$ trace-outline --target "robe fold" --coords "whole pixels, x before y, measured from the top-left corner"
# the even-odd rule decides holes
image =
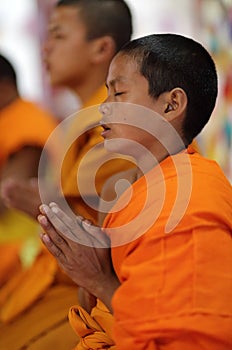
[[[108,349],[115,350],[115,345],[112,336],[113,317],[112,315],[105,306],[105,305],[98,300],[96,306],[92,310],[90,315],[81,307],[77,305],[70,308],[69,313],[69,321],[71,326],[76,333],[80,337],[80,341],[75,348],[75,350],[102,349]]]

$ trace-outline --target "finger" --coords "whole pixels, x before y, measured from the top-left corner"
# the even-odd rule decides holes
[[[63,238],[52,225],[48,220],[46,216],[42,215],[39,215],[38,217],[38,221],[44,230],[46,234],[47,235],[48,235],[50,239],[56,247],[64,252],[67,251],[68,247],[68,246],[67,242]]]
[[[53,202],[49,204],[49,206],[53,212],[57,215],[62,222],[69,227],[72,233],[72,237],[76,240],[77,238],[78,243],[83,244],[89,246],[94,246],[93,242],[90,236],[86,235],[83,231],[83,229],[85,230],[83,223],[85,223],[85,224],[93,227],[93,231],[97,231],[100,229],[97,227],[93,226],[91,221],[82,217],[81,215],[71,217],[69,216],[61,209],[59,207],[56,203]],[[93,233],[94,236],[94,232]]]
[[[83,221],[88,224],[91,225],[93,225],[92,221],[83,217],[79,215],[76,215],[77,222],[78,222],[81,226]]]
[[[61,249],[60,249],[55,245],[51,239],[48,234],[44,233],[46,234],[41,233],[40,236],[40,238],[43,243],[51,254],[57,259],[58,263],[62,265],[62,264],[66,262],[66,258],[64,254]]]
[[[82,222],[82,226],[91,238],[91,242],[93,247],[98,248],[109,248],[110,246],[110,240],[108,236],[103,232],[101,228],[90,223],[86,220],[83,220]]]
[[[54,213],[58,216],[60,220],[64,223],[72,230],[74,228],[75,220],[76,216],[74,214],[73,217],[68,216],[55,202],[51,202],[49,205],[49,206],[53,212]]]
[[[69,235],[70,231],[68,226],[63,222],[55,211],[47,205],[43,204],[40,207],[40,209],[41,213],[45,215],[53,226],[57,229],[56,230],[60,232],[62,236],[65,236]]]
[[[66,223],[61,220],[57,213],[56,213],[48,206],[44,204],[40,206],[40,210],[48,219],[54,227],[59,233],[62,238],[64,239],[66,238],[74,240],[78,243],[83,244],[85,244],[83,242],[84,234],[83,236],[84,231],[80,226],[76,226],[74,230],[70,229],[70,228]]]

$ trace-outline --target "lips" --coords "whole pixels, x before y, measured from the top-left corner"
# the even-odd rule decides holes
[[[47,60],[43,60],[43,63],[46,71],[49,71],[50,70],[50,66]]]
[[[101,126],[104,130],[105,131],[110,130],[110,126],[109,128],[106,124],[102,124]]]
[[[108,134],[111,129],[107,124],[100,123],[102,128],[103,128],[103,131],[101,132],[101,136],[105,137],[106,135],[107,134]]]

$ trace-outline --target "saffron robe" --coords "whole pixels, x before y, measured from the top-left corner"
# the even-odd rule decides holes
[[[4,108],[0,112],[0,138],[1,142],[0,155],[0,172],[5,163],[10,156],[26,146],[29,146],[43,148],[49,136],[56,126],[58,124],[53,117],[46,111],[42,109],[32,102],[17,98],[14,102]],[[19,240],[23,237],[31,235],[31,231],[37,232],[35,222],[31,220],[25,215],[16,211],[9,210],[1,215],[0,222],[0,243],[8,242],[15,240]]]
[[[197,350],[201,348],[215,350],[227,350],[232,349],[232,189],[230,184],[217,164],[191,151],[175,155],[166,159],[136,182],[122,196],[114,208],[119,210],[108,215],[104,223],[106,231],[111,237],[113,264],[121,285],[114,294],[112,302],[115,320],[113,334],[117,350],[149,350]]]
[[[0,173],[5,163],[11,155],[16,153],[26,146],[43,148],[49,136],[56,126],[57,123],[50,113],[36,105],[35,103],[18,98],[16,100],[1,110],[0,111],[0,138],[1,142],[0,153]],[[0,274],[0,286],[4,284],[14,273],[20,269],[20,263],[19,250],[26,239],[36,237],[40,226],[26,215],[16,210],[10,209],[6,209],[0,216],[0,253],[1,257]],[[34,239],[34,245],[38,246],[38,240]]]

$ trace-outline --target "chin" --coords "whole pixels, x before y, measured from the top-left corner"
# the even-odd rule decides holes
[[[134,157],[133,146],[131,149],[131,143],[127,141],[129,140],[119,139],[105,139],[104,142],[104,147],[108,152],[117,153],[128,156],[130,156]]]

